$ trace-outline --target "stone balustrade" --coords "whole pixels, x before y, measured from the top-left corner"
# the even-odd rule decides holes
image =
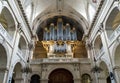
[[[47,58],[49,59],[45,58],[43,59],[33,59],[31,62],[31,64],[35,64],[46,63],[89,63],[91,61],[87,58],[78,58],[80,59],[76,58],[55,58],[51,59]]]

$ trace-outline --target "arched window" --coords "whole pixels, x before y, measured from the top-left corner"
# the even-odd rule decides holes
[[[107,35],[109,39],[110,38],[111,40],[112,36],[111,36],[115,29],[116,30],[120,24],[120,20],[119,16],[120,18],[120,13],[118,8],[116,7],[115,7],[110,14],[106,22],[106,27],[105,25]]]
[[[94,46],[96,57],[98,57],[100,52],[103,50],[103,44],[100,36],[99,34],[95,40]]]
[[[21,63],[18,62],[15,66],[13,71],[13,75],[11,81],[11,83],[23,83],[23,80],[21,79],[23,79],[21,70],[22,68],[22,67]]]
[[[2,44],[0,44],[0,69],[4,69],[1,71],[0,72],[0,83],[3,83],[5,78],[4,78],[7,64],[7,54],[6,50]]]
[[[15,22],[11,13],[6,7],[4,7],[0,15],[0,22],[1,24],[4,28],[9,34],[12,38],[13,37],[15,32]]]
[[[91,83],[91,79],[90,75],[86,74],[83,74],[82,77],[82,83]]]
[[[18,46],[19,50],[21,50],[23,54],[24,55],[26,55],[27,49],[27,45],[26,41],[23,36],[21,36],[19,42]],[[26,56],[24,56],[24,57],[25,57]]]

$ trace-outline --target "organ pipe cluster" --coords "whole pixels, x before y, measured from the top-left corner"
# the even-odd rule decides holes
[[[66,24],[64,27],[62,19],[60,17],[57,22],[57,26],[55,26],[52,22],[49,27],[44,28],[43,42],[44,41],[46,41],[46,44],[45,42],[43,43],[46,48],[47,45],[48,52],[55,53],[56,53],[59,52],[57,53],[64,52],[71,52],[72,51],[71,48],[73,46],[69,45],[68,45],[67,41],[77,41],[76,27],[75,29],[75,27],[71,27],[69,23],[66,23]]]
[[[44,30],[44,35],[43,40],[46,41],[54,40],[55,41],[61,40],[65,41],[70,40],[72,41],[77,40],[76,30],[73,26],[73,28],[71,28],[69,23],[67,23],[64,27],[63,24],[62,19],[58,19],[57,26],[56,26],[52,23],[51,22],[50,27],[47,28],[47,26]]]

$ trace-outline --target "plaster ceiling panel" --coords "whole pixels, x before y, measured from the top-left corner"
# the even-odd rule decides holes
[[[34,7],[35,12],[34,13],[35,13],[34,17],[38,16],[41,13],[49,7],[51,6],[52,7],[52,6],[56,6],[56,0],[33,0],[33,2],[35,7]],[[53,5],[51,6],[51,5]]]
[[[87,0],[64,0],[65,4],[67,4],[77,11],[79,13],[82,15],[83,15],[83,17],[87,20],[86,12],[87,4]]]

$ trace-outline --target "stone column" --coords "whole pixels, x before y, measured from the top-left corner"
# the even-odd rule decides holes
[[[41,78],[40,83],[48,83],[48,79],[42,79]]]
[[[0,83],[6,83],[7,78],[8,70],[7,68],[0,68],[0,76],[1,80],[0,78]]]
[[[98,80],[99,83],[106,83],[106,78],[104,77],[99,77]]]
[[[3,83],[6,83],[7,82],[8,70],[7,68],[4,72],[4,78]]]
[[[120,67],[119,66],[115,66],[113,70],[114,70],[114,74],[115,74],[114,78],[116,82],[116,83],[120,83]]]
[[[74,81],[74,83],[81,83],[81,82],[80,78],[75,78]]]
[[[18,78],[20,77],[16,78],[15,79],[15,83],[24,83],[24,79],[22,78]]]
[[[23,80],[27,78],[24,77],[24,73],[20,72],[17,71],[15,74],[14,81],[15,79],[15,83],[24,83],[25,81]]]

